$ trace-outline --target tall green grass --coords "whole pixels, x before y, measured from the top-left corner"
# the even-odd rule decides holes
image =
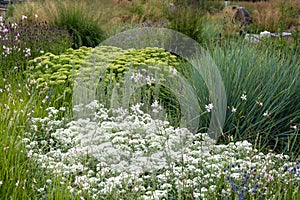
[[[204,11],[198,7],[191,6],[184,3],[182,4],[174,5],[174,7],[166,6],[164,8],[164,14],[168,21],[167,28],[180,32],[190,37],[198,42],[202,42],[203,40],[202,36],[203,22]]]
[[[228,40],[221,43],[215,43],[216,46],[206,46],[208,50],[219,69],[226,89],[228,106],[226,119],[223,136],[220,141],[229,140],[230,136],[237,140],[247,140],[258,146],[256,147],[264,150],[270,149],[296,156],[299,155],[300,149],[298,144],[300,140],[299,129],[294,129],[294,125],[298,126],[300,121],[300,98],[299,94],[300,82],[300,63],[297,54],[287,54],[282,50],[277,51],[271,46],[250,44],[241,39],[237,41]],[[198,92],[199,102],[209,102],[206,86],[201,77],[202,76],[194,71],[187,71],[185,72],[190,78],[191,82]],[[201,123],[201,127],[207,127],[206,120]],[[242,94],[246,95],[246,100],[241,100]],[[236,112],[231,110],[236,109]]]
[[[53,18],[53,23],[57,26],[61,27],[65,27],[73,37],[73,48],[78,48],[82,46],[94,47],[98,45],[102,41],[106,38],[105,32],[101,29],[101,22],[104,21],[100,17],[98,8],[93,6],[94,2],[92,1],[74,1],[76,2],[70,1],[66,2],[58,1],[52,1],[55,5],[55,12],[49,9],[48,11]]]
[[[27,123],[32,113],[32,105],[31,103],[33,99],[26,93],[31,91],[26,89],[24,85],[19,83],[21,76],[15,75],[15,82],[8,79],[0,79],[0,86],[1,90],[0,97],[0,110],[1,114],[0,123],[0,133],[1,137],[0,148],[0,180],[2,184],[0,187],[0,195],[1,199],[26,199],[30,197],[32,191],[31,187],[34,178],[33,171],[28,168],[30,163],[25,152],[24,146],[21,143],[22,137],[26,129]]]
[[[43,198],[52,199],[66,199],[70,198],[70,191],[66,188],[69,180],[64,180],[60,177],[56,177],[55,181],[52,182],[51,186],[45,187],[48,179],[53,179],[53,177],[45,176],[43,171],[31,158],[27,152],[22,139],[26,137],[30,120],[34,117],[38,117],[45,116],[46,113],[45,108],[50,106],[50,104],[55,107],[55,102],[43,103],[44,96],[39,96],[36,92],[23,77],[22,73],[15,73],[15,77],[9,77],[5,79],[0,79],[0,110],[1,114],[0,121],[0,190],[0,199],[33,199],[37,197],[37,193],[38,189],[47,191],[47,195]]]

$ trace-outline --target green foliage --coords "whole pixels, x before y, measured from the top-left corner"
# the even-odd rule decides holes
[[[119,48],[107,46],[100,46],[93,49],[92,48],[82,47],[78,50],[68,49],[64,54],[58,55],[47,53],[28,62],[28,69],[25,73],[30,80],[46,95],[51,94],[52,98],[59,96],[62,96],[64,102],[71,97],[73,90],[73,82],[74,78],[89,81],[92,75],[95,79],[93,84],[97,83],[96,79],[103,79],[106,84],[105,87],[105,92],[109,84],[114,84],[118,82],[124,81],[124,74],[131,68],[135,70],[142,70],[146,73],[151,67],[151,72],[158,71],[163,66],[173,67],[178,68],[179,64],[175,56],[159,48],[149,48],[138,50],[135,49],[123,50]],[[104,69],[105,77],[100,77]]]
[[[49,100],[47,101],[55,101],[58,99],[62,99],[58,102],[62,102],[64,104],[68,104],[71,98],[72,94],[73,81],[73,77],[76,72],[81,66],[84,60],[87,56],[89,52],[91,52],[92,48],[85,47],[81,47],[80,49],[74,50],[70,48],[63,54],[57,55],[51,53],[47,53],[28,62],[28,69],[24,72],[26,76],[30,81],[44,96],[48,96]]]
[[[297,19],[299,16],[300,11],[300,7],[296,4],[294,5],[293,3],[289,2],[282,2],[279,4],[279,8],[283,19],[289,17],[293,18],[297,20]]]
[[[176,56],[171,54],[163,49],[159,48],[148,48],[139,50],[131,49],[119,57],[114,60],[111,65],[108,66],[107,70],[107,74],[113,73],[117,79],[115,80],[119,80],[123,75],[124,71],[128,71],[131,67],[133,68],[142,69],[146,69],[149,67],[154,69],[151,70],[160,70],[161,65],[162,66],[168,66],[178,68],[179,64],[180,63],[176,60]]]
[[[0,79],[0,110],[1,114],[0,123],[0,133],[1,137],[0,142],[0,195],[1,199],[27,199],[31,197],[33,191],[34,181],[37,177],[34,173],[35,170],[29,168],[30,164],[30,160],[25,152],[25,149],[21,142],[21,140],[24,136],[28,122],[32,115],[34,106],[41,106],[38,102],[34,100],[36,97],[31,91],[26,83],[26,81],[22,79],[22,74],[15,73],[13,78],[9,79]]]
[[[199,0],[175,0],[174,2],[175,6],[189,6],[201,8],[201,9],[206,11],[213,12],[218,11],[223,9],[224,7],[225,6],[223,1],[215,0],[205,0],[207,1]]]
[[[56,1],[57,7],[57,15],[54,15],[54,24],[60,27],[65,27],[73,37],[73,45],[72,47],[76,49],[82,46],[93,47],[97,46],[100,43],[106,38],[106,36],[100,25],[100,19],[96,18],[93,14],[94,10],[90,9],[86,9],[86,7],[80,2],[74,2],[67,4],[60,1]],[[93,3],[92,1],[88,3]]]
[[[227,41],[223,43],[223,47],[217,46],[211,46],[209,50],[217,66],[219,67],[227,93],[227,101],[228,105],[226,122],[224,130],[224,139],[226,140],[232,136],[237,140],[247,140],[264,150],[271,149],[281,152],[297,155],[300,151],[298,144],[300,141],[299,131],[290,127],[298,126],[300,121],[300,97],[298,92],[300,85],[300,63],[297,54],[291,54],[279,53],[271,46],[268,47],[252,45],[244,41],[232,42]],[[192,74],[192,83],[199,93],[199,101],[207,104],[208,100],[206,95],[202,95],[205,90],[205,85],[199,74]],[[200,127],[208,127],[205,119]],[[243,101],[241,98],[244,93],[247,99]]]
[[[201,9],[197,7],[181,5],[179,4],[180,5],[175,5],[175,7],[174,8],[170,7],[165,9],[165,15],[169,22],[167,26],[167,28],[180,32],[184,34],[201,43],[203,39],[202,39],[201,35],[202,37],[203,21],[203,17],[205,12]]]

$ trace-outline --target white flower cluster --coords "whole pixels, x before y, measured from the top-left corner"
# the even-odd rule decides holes
[[[47,173],[63,177],[63,180],[73,180],[69,187],[72,194],[83,194],[92,199],[103,199],[112,194],[120,199],[125,196],[130,199],[129,193],[139,194],[141,199],[164,199],[171,195],[175,198],[179,195],[184,195],[186,190],[191,192],[188,196],[192,195],[194,199],[204,199],[222,188],[221,198],[226,198],[228,192],[233,191],[237,194],[273,194],[278,191],[266,191],[266,185],[279,180],[290,182],[300,181],[299,163],[287,163],[288,157],[270,153],[266,155],[257,151],[246,141],[231,143],[227,145],[217,145],[206,133],[191,134],[186,128],[173,128],[167,121],[153,120],[149,115],[142,112],[137,112],[137,107],[132,107],[132,112],[120,108],[116,110],[108,110],[95,101],[88,105],[75,106],[75,112],[84,109],[97,109],[89,118],[74,120],[67,123],[62,120],[57,120],[56,116],[59,111],[52,108],[48,108],[49,116],[42,119],[33,119],[31,130],[23,140],[28,150],[28,156],[32,157]],[[225,181],[221,184],[216,184],[222,177]],[[48,181],[50,185],[54,181]],[[159,106],[156,101],[155,106]]]

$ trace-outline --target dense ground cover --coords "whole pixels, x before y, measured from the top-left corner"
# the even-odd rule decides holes
[[[174,7],[154,1],[117,2],[117,1],[97,1],[102,9],[98,10],[80,0],[68,8],[65,3],[60,5],[58,1],[36,2],[13,5],[1,22],[2,53],[0,88],[0,199],[300,199],[300,181],[299,146],[300,100],[299,92],[300,85],[299,30],[295,29],[291,38],[265,38],[260,44],[252,44],[237,37],[227,19],[228,9],[217,1],[211,1],[196,8],[192,5],[198,1],[187,1]],[[186,34],[202,44],[218,67],[226,90],[227,105],[225,127],[218,141],[211,139],[206,133],[214,107],[210,102],[207,87],[200,74],[184,60],[161,49],[150,48],[138,50],[134,49],[126,50],[107,46],[93,47],[106,37],[132,27],[145,27],[149,26],[172,28]],[[160,78],[165,79],[182,73],[195,91],[201,115],[200,130],[194,134],[185,127],[181,127],[179,119],[182,111],[177,106],[176,95],[165,88],[158,93],[154,82]],[[284,29],[284,22],[296,23],[295,18],[299,4],[291,1],[292,9],[288,10],[286,5],[277,0],[272,3],[243,3],[256,17],[251,29],[257,31],[272,27],[271,31]],[[145,87],[137,88],[128,107],[112,106],[111,96],[115,95],[117,82],[124,74],[133,84],[140,80],[145,80]],[[99,100],[77,105],[73,104],[73,81],[78,80],[76,87],[88,85],[88,80],[100,71],[105,64],[104,73],[97,84],[101,85],[95,93]],[[265,16],[255,15],[261,4],[267,10],[274,9],[278,22],[262,20]],[[167,76],[149,76],[149,72],[141,67],[166,66]],[[80,29],[85,15],[96,17],[99,21],[92,20]],[[115,10],[117,14],[113,15],[104,9]],[[45,11],[50,8],[57,11],[52,14]],[[136,66],[137,71],[130,71]],[[75,78],[81,74],[81,79]]]

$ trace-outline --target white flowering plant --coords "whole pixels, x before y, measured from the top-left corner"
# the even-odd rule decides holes
[[[90,115],[86,118],[68,120],[64,119],[58,120],[58,113],[64,111],[48,108],[48,116],[41,118],[32,118],[30,128],[22,140],[27,150],[27,156],[35,162],[38,169],[43,171],[45,177],[49,177],[43,187],[35,189],[41,198],[57,187],[54,183],[59,179],[63,184],[71,198],[90,199],[225,199],[258,199],[281,198],[285,197],[286,193],[278,193],[278,189],[291,193],[289,197],[296,199],[300,195],[294,192],[300,189],[300,162],[290,161],[288,156],[271,152],[264,154],[255,149],[248,141],[232,142],[227,145],[218,144],[206,134],[202,133],[193,134],[185,128],[174,128],[166,121],[152,119],[151,115],[145,113],[140,105],[133,106],[128,110],[122,108],[114,109],[107,109],[96,101],[86,105],[78,105],[74,107],[74,112],[81,112],[85,110],[90,110]],[[160,106],[155,102],[153,113]]]

